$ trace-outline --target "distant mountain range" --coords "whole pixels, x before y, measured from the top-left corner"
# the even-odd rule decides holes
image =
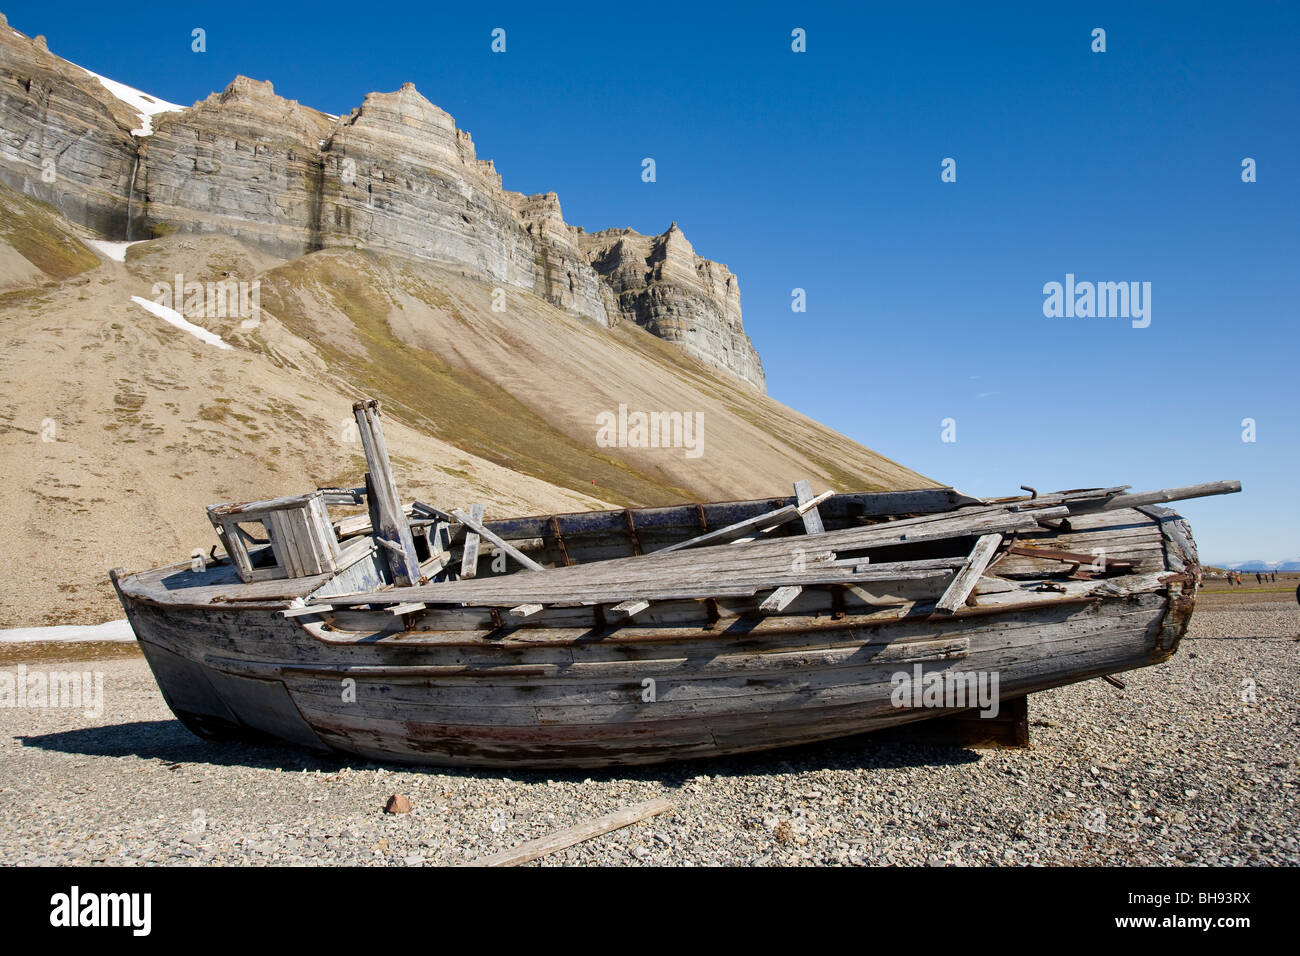
[[[1248,560],[1243,562],[1225,563],[1215,563],[1213,566],[1236,571],[1251,572],[1273,571],[1284,572],[1300,572],[1300,560],[1272,561]]]

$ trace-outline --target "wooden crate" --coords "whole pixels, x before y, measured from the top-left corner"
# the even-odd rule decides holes
[[[307,494],[256,502],[210,506],[207,511],[215,530],[241,579],[246,582],[279,578],[305,577],[337,571],[340,549],[321,490]],[[274,567],[253,567],[249,546],[254,540],[240,525],[260,523],[266,531],[276,563]]]

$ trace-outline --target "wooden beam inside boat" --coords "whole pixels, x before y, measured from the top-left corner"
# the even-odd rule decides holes
[[[980,577],[992,559],[1002,541],[1002,534],[993,533],[981,536],[974,547],[965,565],[952,580],[944,594],[937,603],[935,609],[936,614],[953,614],[962,606],[973,591]]]
[[[462,578],[474,578],[477,573],[477,567],[479,554],[480,536],[477,532],[467,526],[460,574]],[[480,503],[470,505],[469,514],[471,519],[475,522],[481,524],[486,507]]]
[[[777,613],[785,609],[804,589],[799,585],[787,585],[775,589],[760,605],[760,611],[764,613]]]
[[[802,516],[805,532],[809,534],[820,534],[826,530],[817,506],[812,506],[803,512]],[[797,501],[800,506],[808,505],[815,499],[809,480],[803,479],[794,483],[794,489]]]
[[[1170,502],[1202,497],[1239,493],[1242,487],[1239,480],[1226,480],[1222,481],[1130,494],[1117,495],[1100,505],[1096,510],[1110,510]],[[1072,504],[1071,511],[1076,510]]]
[[[441,582],[397,592],[373,591],[329,598],[330,603],[381,604],[418,600],[430,603],[490,603],[508,606],[535,601],[627,600],[629,594],[647,599],[649,590],[707,597],[725,587],[742,585],[755,587],[947,578],[951,573],[941,568],[877,569],[868,563],[851,569],[828,562],[810,562],[797,571],[792,546],[804,542],[803,537],[756,543],[739,548],[723,545],[684,552],[623,558],[550,570],[544,575],[511,575],[467,581]],[[938,515],[824,533],[816,541],[829,550],[848,551],[971,536],[1038,529],[1037,516],[995,508],[964,515]],[[1043,511],[1048,517],[1065,515],[1065,507]]]
[[[387,613],[396,616],[418,612],[426,609],[427,605],[422,602],[407,602],[387,607]]]
[[[633,599],[621,603],[615,606],[611,610],[616,617],[626,618],[630,618],[648,608],[650,604],[649,600],[639,599]]]
[[[1106,559],[1098,555],[1094,555],[1050,549],[1016,545],[1007,548],[1006,553],[1016,555],[1079,565],[1091,565],[1101,562],[1115,570],[1122,570],[1131,569],[1133,565],[1132,560],[1118,559]]]
[[[333,610],[333,606],[329,604],[315,604],[308,606],[291,607],[280,612],[284,618],[293,618],[311,615],[323,614]]]
[[[421,577],[419,563],[405,509],[399,499],[379,416],[379,406],[377,400],[369,399],[354,404],[353,411],[367,460],[370,482],[373,492],[371,499],[376,520],[374,531],[377,540],[388,546],[388,561],[397,586],[410,586],[418,583]]]
[[[716,530],[655,551],[653,555],[661,555],[689,548],[725,543],[744,536],[751,531],[768,531],[799,518],[833,495],[833,491],[828,491],[803,503],[787,506],[767,513],[754,516]]]
[[[459,509],[454,509],[451,514],[469,529],[475,532],[512,557],[526,568],[536,571],[543,571],[545,568],[496,534],[488,529],[480,522]]]

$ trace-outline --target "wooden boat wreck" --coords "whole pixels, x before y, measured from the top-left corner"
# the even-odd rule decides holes
[[[999,700],[1157,663],[1173,655],[1188,624],[1200,572],[1188,523],[1158,503],[1241,490],[1237,481],[1134,494],[1122,486],[979,500],[947,488],[815,496],[804,481],[791,497],[488,520],[477,505],[465,511],[399,501],[374,401],[353,409],[369,463],[365,486],[207,509],[226,555],[137,573],[114,569],[111,578],[168,705],[190,730],[208,738],[263,736],[382,760],[496,767],[596,767],[718,755],[826,740],[953,712],[962,698],[943,698],[938,707],[895,693],[901,675],[996,675]],[[365,503],[366,513],[335,517],[329,509]]]

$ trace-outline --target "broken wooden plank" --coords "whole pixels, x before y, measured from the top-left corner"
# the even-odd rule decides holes
[[[241,521],[258,521],[272,511],[301,506],[310,497],[316,493],[311,493],[293,495],[258,501],[213,505],[206,507],[210,516],[227,517],[238,516]]]
[[[737,582],[739,575],[769,588],[790,584],[814,585],[824,576],[825,583],[844,583],[860,576],[829,573],[811,564],[796,572],[792,563],[792,545],[802,543],[803,538],[783,538],[741,547],[721,546],[678,554],[626,557],[547,571],[546,575],[511,575],[425,585],[398,593],[379,591],[329,596],[330,603],[366,604],[420,600],[432,603],[500,603],[507,607],[530,600],[559,601],[559,594],[577,595],[564,600],[623,601],[631,595],[649,599],[648,587],[685,594],[718,593]],[[1037,529],[1036,517],[993,509],[973,514],[913,519],[828,532],[816,539],[819,545],[842,552],[968,536]],[[932,574],[951,577],[946,571],[897,571],[880,577],[908,580]],[[486,595],[513,595],[515,600],[483,601]],[[1066,507],[1049,509],[1047,516],[1064,516]],[[865,580],[876,578],[878,574],[869,572]]]
[[[649,600],[637,599],[633,599],[621,603],[611,608],[611,612],[618,617],[631,618],[636,614],[648,608],[650,604]]]
[[[828,490],[806,501],[798,503],[797,510],[801,516],[815,509],[821,504],[825,502],[835,495],[834,490]]]
[[[751,531],[760,530],[765,532],[797,519],[833,495],[832,490],[798,505],[788,505],[782,508],[746,519],[708,533],[666,547],[653,552],[654,557],[688,548],[725,543],[744,536]]]
[[[253,569],[246,544],[236,525],[233,530],[227,527],[224,522],[217,521],[215,528],[218,538],[231,561],[240,579],[246,583],[251,582]]]
[[[1131,494],[1123,494],[1110,498],[1096,508],[1092,509],[1085,505],[1079,506],[1072,502],[1067,502],[1071,510],[1114,510],[1209,496],[1237,493],[1241,491],[1241,482],[1237,480],[1227,480]]]
[[[748,518],[730,525],[663,548],[653,552],[654,557],[685,549],[728,542],[762,526],[776,527],[800,517],[797,506],[789,505],[774,511]]]
[[[972,592],[1002,541],[1002,534],[984,534],[978,539],[965,565],[953,579],[935,607],[935,614],[953,614],[961,607]]]
[[[479,858],[466,865],[470,866],[495,867],[513,866],[528,862],[604,834],[633,824],[666,811],[672,807],[672,803],[666,799],[658,798],[641,804],[600,817],[585,823],[559,830],[549,836],[526,842],[514,848]]]
[[[1126,559],[1107,559],[1099,555],[1085,554],[1059,550],[1016,545],[1007,548],[1006,553],[1016,555],[1090,566],[1103,562],[1104,565],[1123,570],[1132,568],[1134,561]]]
[[[449,523],[453,521],[453,516],[449,513],[421,501],[416,500],[411,503],[411,510],[428,518],[435,518]]]
[[[504,551],[518,562],[531,570],[542,571],[546,569],[500,537],[488,529],[479,521],[459,509],[454,509],[450,514],[468,529],[478,533],[482,537]]]
[[[472,578],[476,577],[480,542],[480,535],[472,529],[467,531],[464,545],[460,576],[464,578]],[[481,502],[470,505],[469,515],[473,521],[481,523],[485,512],[485,507]]]
[[[658,586],[639,582],[634,590],[643,601],[700,600],[725,597],[749,597],[759,592],[770,593],[773,588],[791,585],[807,588],[822,585],[844,585],[877,595],[907,593],[914,598],[938,599],[954,575],[943,569],[859,574],[842,567],[838,572],[812,575],[806,572],[756,576],[740,579],[729,576],[707,581],[667,582]],[[417,595],[429,605],[510,608],[536,603],[548,606],[613,605],[625,600],[630,587],[620,582],[573,587],[541,589],[521,586],[493,592],[464,589],[430,592],[421,587]],[[336,606],[369,605],[376,608],[383,607],[408,593],[403,591],[379,591],[366,594],[329,596],[328,602]],[[447,582],[452,587],[460,582]]]
[[[543,610],[543,605],[539,603],[529,603],[520,605],[510,608],[507,613],[511,616],[518,618],[527,618]]]
[[[310,606],[292,607],[281,611],[281,615],[286,618],[292,618],[329,612],[333,610],[333,606],[329,604],[315,604]]]
[[[778,613],[786,607],[802,592],[803,588],[797,585],[788,585],[777,588],[760,604],[759,611],[766,613]]]
[[[1115,496],[1129,489],[1129,484],[1106,488],[1088,489],[1044,494],[1026,499],[1022,497],[983,499],[986,504],[1000,504],[1008,506],[1013,510],[1025,510],[1065,504],[1080,508],[1086,508],[1101,504],[1102,500]]]
[[[372,399],[354,403],[353,411],[367,460],[369,483],[373,493],[367,500],[373,509],[375,538],[383,544],[390,545],[388,560],[396,585],[409,586],[417,583],[421,577],[419,563],[405,509],[399,499],[379,416],[379,403]]]
[[[389,606],[387,612],[395,616],[400,616],[405,614],[417,612],[426,609],[427,605],[422,602],[406,602],[400,604]]]
[[[359,505],[364,502],[365,486],[351,489],[333,488],[319,488],[318,492],[322,495],[323,502],[328,505]]]
[[[816,534],[823,533],[825,529],[820,513],[816,507],[812,507],[803,513],[802,518],[806,534]],[[809,480],[795,481],[794,488],[798,504],[801,506],[810,503],[814,498]]]

